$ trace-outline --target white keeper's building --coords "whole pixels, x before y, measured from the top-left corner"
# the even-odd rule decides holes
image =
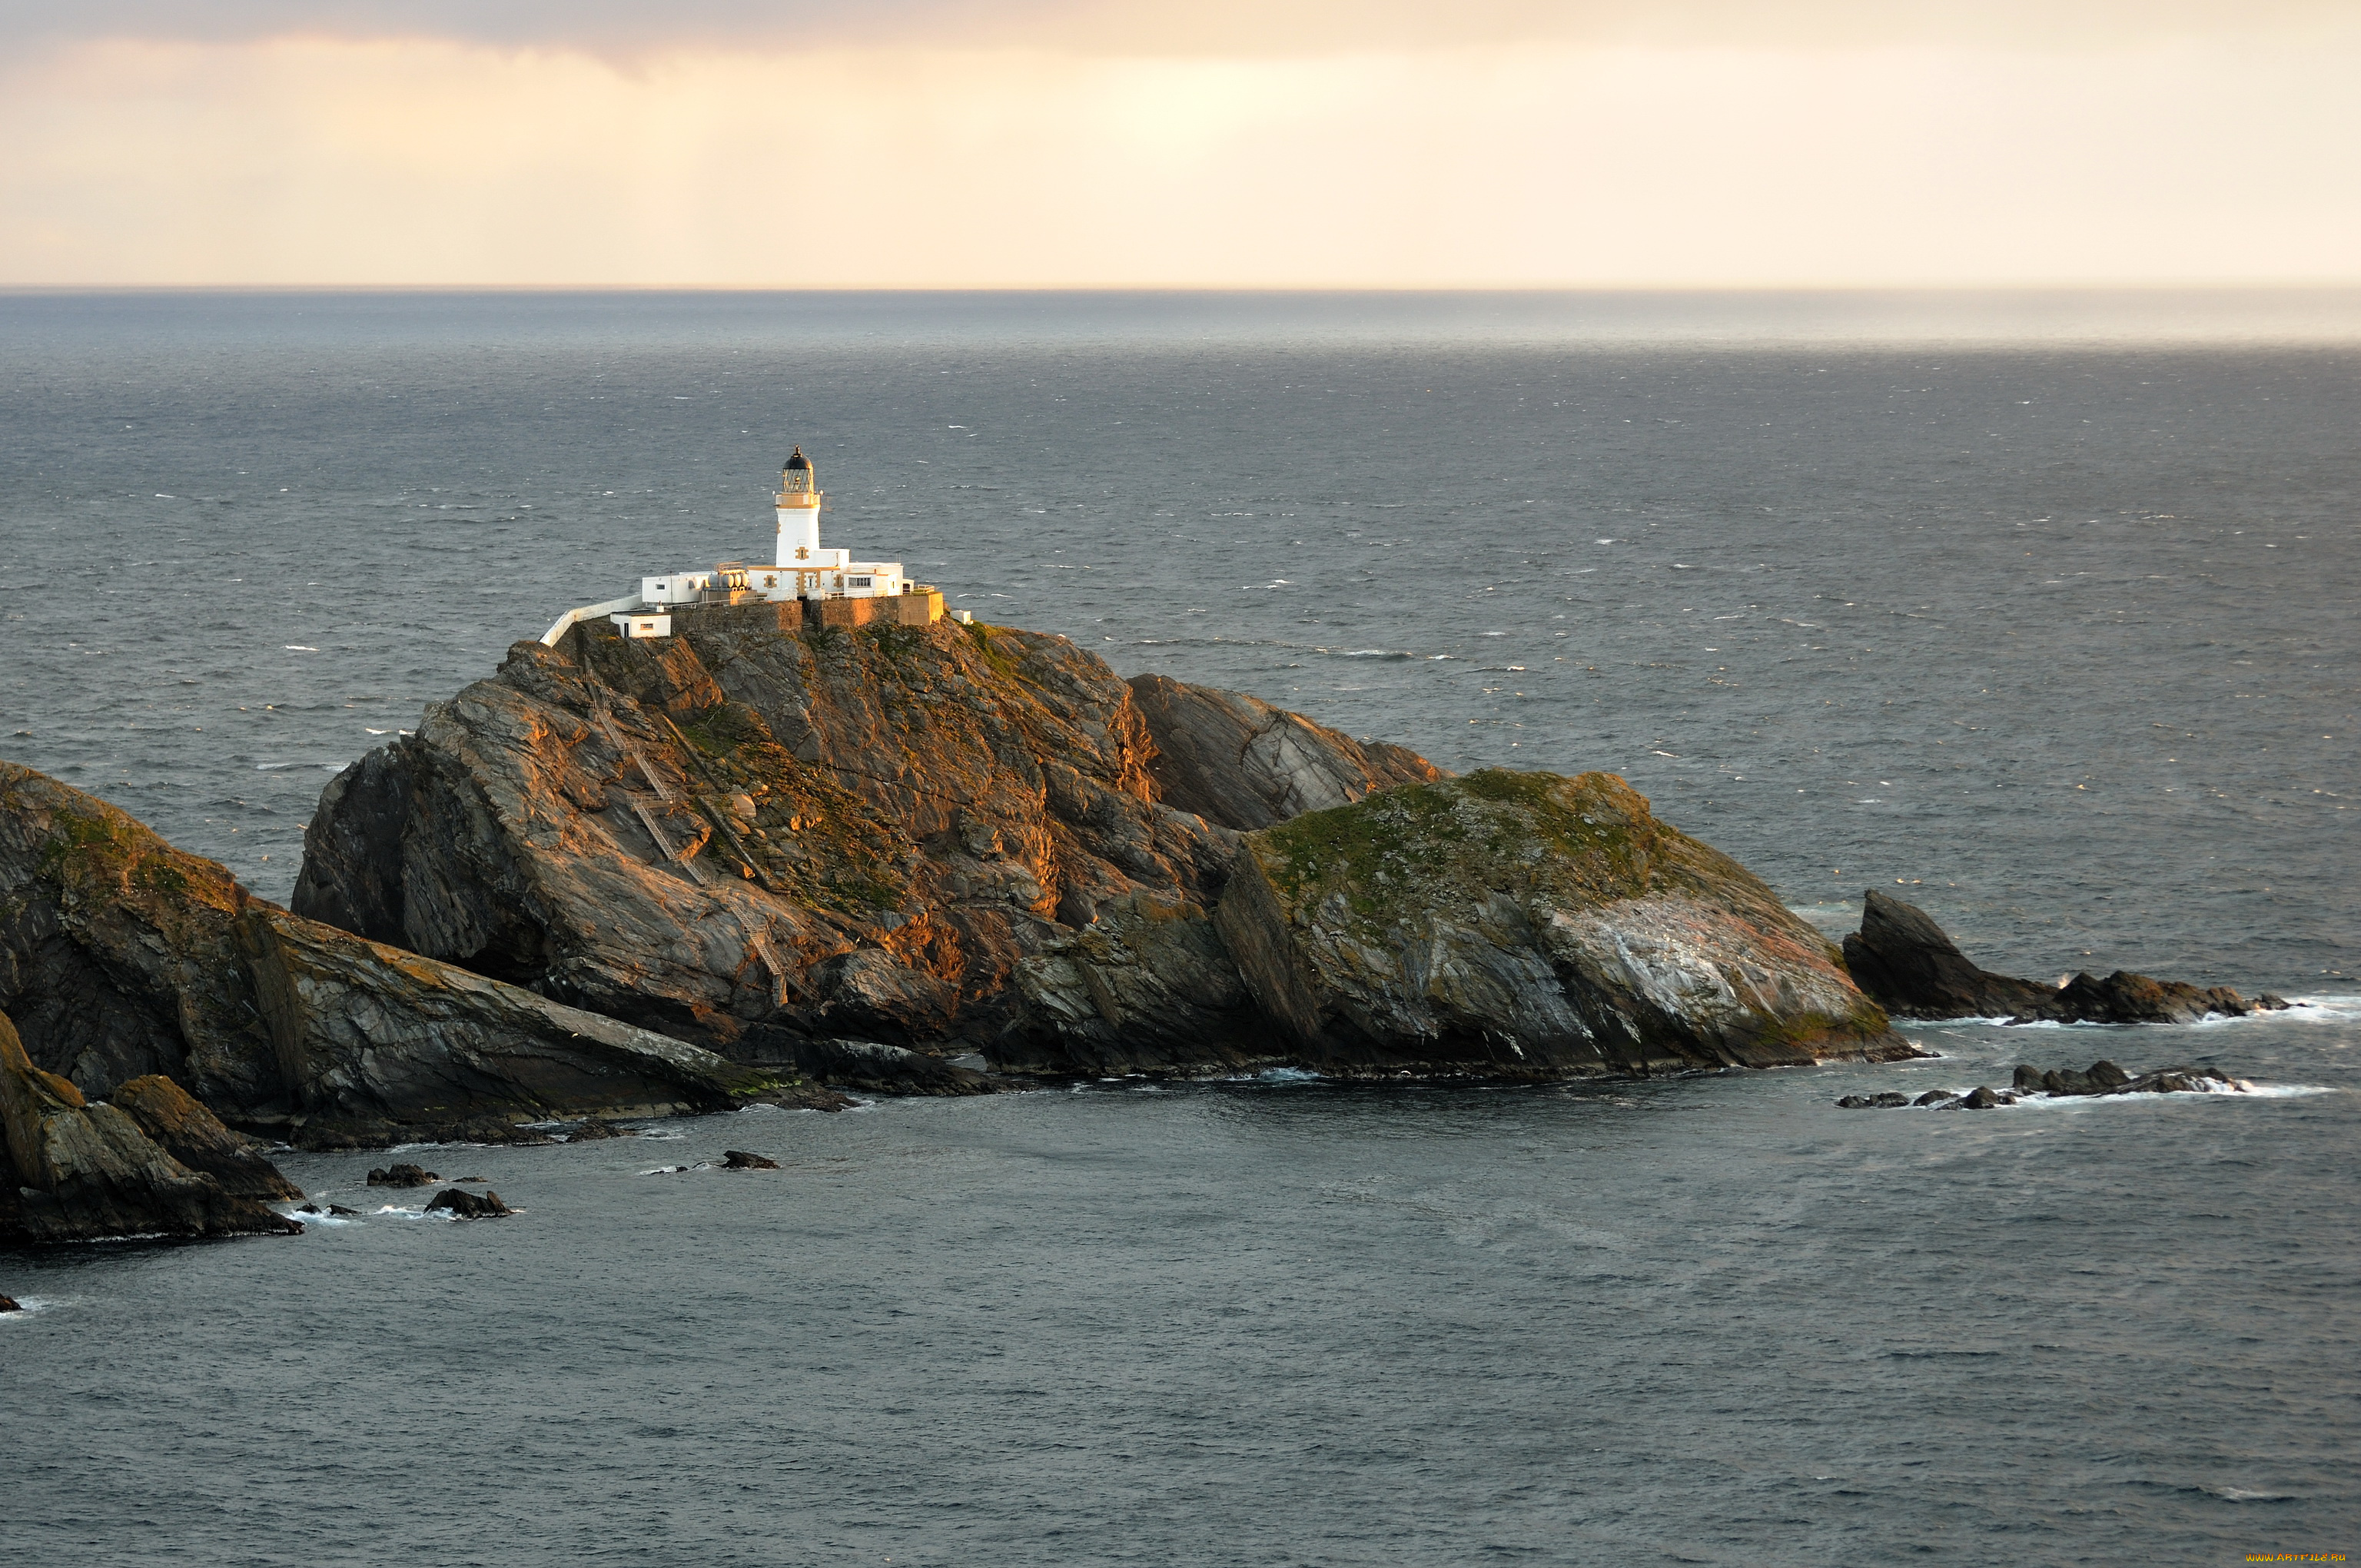
[[[908,581],[900,562],[854,562],[844,548],[824,548],[820,543],[820,516],[825,497],[817,483],[816,469],[797,445],[783,467],[780,487],[774,498],[777,535],[775,565],[762,567],[729,561],[709,571],[691,571],[642,577],[641,599],[648,608],[699,602],[702,597],[719,592],[749,591],[768,599],[885,597],[904,593]]]

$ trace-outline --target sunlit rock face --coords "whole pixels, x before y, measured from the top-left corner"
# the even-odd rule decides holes
[[[1617,777],[1485,770],[1459,779],[1407,786],[1246,836],[1216,924],[1257,1003],[1283,1026],[1300,1060],[1323,1070],[1346,1074],[1466,1073],[1532,1079],[1904,1057],[1914,1053],[1846,975],[1837,951],[1733,860],[1654,819],[1645,800]]]
[[[550,647],[520,643],[498,674],[430,710],[414,737],[364,759],[331,785],[310,831],[297,911],[748,1059],[849,1073],[845,1039],[901,1047],[898,1069],[864,1052],[859,1080],[933,1091],[982,1086],[946,1058],[977,1049],[995,1065],[1053,1072],[1202,1066],[1257,1058],[1270,1036],[1207,921],[1237,850],[1233,828],[1167,801],[1170,757],[1149,718],[1180,713],[1200,742],[1214,712],[1285,730],[1286,747],[1216,759],[1202,742],[1189,796],[1231,820],[1266,821],[1316,784],[1318,799],[1354,798],[1433,769],[1406,752],[1377,759],[1352,739],[1246,698],[1171,684],[1148,707],[1101,660],[1062,638],[979,625],[784,628],[775,616],[726,609],[677,616],[673,638],[626,641],[593,622]]]
[[[220,863],[179,850],[121,810],[34,771],[0,762],[0,1007],[15,1017],[29,1063],[95,1102],[124,1093],[165,1130],[190,1119],[178,1091],[226,1121],[308,1143],[379,1143],[445,1135],[495,1137],[522,1120],[588,1111],[719,1109],[759,1092],[793,1097],[797,1088],[680,1041],[558,1003],[539,993],[301,917],[246,892]],[[171,1096],[136,1089],[154,1074],[174,1080]]]
[[[1340,1072],[1547,1077],[1908,1054],[1822,939],[1734,861],[1659,823],[1620,779],[1486,772],[1456,781],[1402,749],[1357,740],[1249,697],[1144,675],[1127,683],[1066,639],[973,624],[818,629],[728,607],[678,616],[671,638],[626,640],[592,622],[549,646],[519,643],[497,675],[430,709],[415,735],[362,760],[330,786],[310,831],[297,910],[730,1055],[869,1091],[950,1093],[991,1088],[975,1066],[1033,1073],[1204,1072],[1291,1061]]]

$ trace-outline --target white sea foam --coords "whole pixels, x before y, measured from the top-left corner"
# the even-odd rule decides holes
[[[16,1298],[20,1310],[14,1312],[0,1313],[0,1327],[27,1320],[38,1314],[73,1304],[73,1299],[60,1299],[26,1296]]]
[[[2236,1086],[2167,1092],[2148,1091],[2099,1095],[2054,1095],[2044,1092],[2023,1095],[2014,1102],[2021,1106],[2054,1108],[2092,1107],[2113,1104],[2201,1100],[2218,1101],[2237,1101],[2305,1098],[2339,1091],[2333,1086],[2297,1084],[2257,1085],[2239,1080]]]

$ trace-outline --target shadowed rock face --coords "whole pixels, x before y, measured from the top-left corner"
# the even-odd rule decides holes
[[[1257,1003],[1284,1026],[1297,1058],[1323,1071],[1383,1075],[1407,1070],[1538,1078],[1914,1055],[1845,975],[1833,948],[1733,861],[1653,819],[1646,800],[1616,777],[1484,770],[1464,778],[1404,788],[1248,835],[1215,922]]]
[[[2056,987],[1985,971],[1965,958],[1934,921],[1916,906],[1872,889],[1865,894],[1861,928],[1842,940],[1843,958],[1856,983],[1894,1015],[1916,1017],[2004,1017],[2043,1004],[2056,995]]]
[[[1842,942],[1845,961],[1857,984],[1895,1015],[1914,1017],[2002,1017],[2012,1023],[2044,1021],[2087,1023],[2193,1023],[2210,1015],[2238,1016],[2288,1006],[2284,1000],[2267,994],[2249,1000],[2227,987],[2202,988],[2120,970],[2102,979],[2080,972],[2061,986],[1995,974],[1972,964],[1923,910],[1874,890],[1866,892],[1861,928]]]
[[[555,650],[519,643],[497,675],[430,709],[414,737],[368,756],[331,784],[310,830],[296,910],[755,1062],[794,1063],[839,1081],[937,1093],[986,1083],[941,1058],[978,1049],[997,1065],[1077,1071],[1121,1063],[1215,1060],[1243,1051],[1257,1023],[1205,919],[1235,851],[1235,833],[1159,799],[1155,745],[1128,685],[1065,639],[959,623],[794,633],[722,609],[676,615],[671,640],[625,642],[601,623],[577,629]],[[847,1055],[862,1040],[900,1050]]]
[[[128,1113],[150,1140],[186,1168],[214,1179],[231,1196],[263,1201],[301,1201],[304,1192],[286,1178],[245,1138],[234,1133],[167,1076],[150,1075],[127,1081],[113,1091],[112,1102]]]
[[[1165,803],[1241,832],[1268,828],[1310,811],[1346,805],[1394,785],[1433,782],[1446,775],[1421,756],[1388,742],[1363,742],[1245,694],[1190,685],[1152,673],[1134,677],[1128,684],[1156,746],[1149,769]]]
[[[33,1066],[10,1020],[0,1014],[0,1134],[5,1134],[7,1180],[14,1201],[4,1216],[7,1231],[33,1241],[73,1241],[145,1235],[195,1237],[301,1233],[302,1226],[263,1207],[251,1197],[233,1194],[211,1175],[185,1166],[148,1135],[132,1115],[112,1104],[92,1102],[68,1080]],[[195,1107],[208,1129],[181,1117],[182,1129],[203,1143],[226,1132]]]
[[[463,1127],[494,1135],[516,1120],[580,1111],[645,1108],[716,1109],[776,1088],[774,1080],[687,1045],[554,1003],[536,994],[302,918],[246,893],[219,863],[178,851],[125,813],[34,772],[0,762],[0,1004],[20,1019],[28,1058],[98,1100],[147,1075],[167,1074],[222,1116],[319,1145],[383,1142]],[[166,1127],[185,1110],[151,1089],[132,1097]]]

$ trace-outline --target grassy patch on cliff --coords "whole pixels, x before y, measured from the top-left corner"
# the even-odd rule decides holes
[[[1650,887],[1654,850],[1669,832],[1649,815],[1645,800],[1613,774],[1559,775],[1488,768],[1462,778],[1387,790],[1354,805],[1307,814],[1249,837],[1255,854],[1284,903],[1296,910],[1340,895],[1353,917],[1372,934],[1386,925],[1396,903],[1472,900],[1495,892],[1528,893],[1554,889],[1590,901],[1638,896]]]
[[[9,797],[7,809],[21,814],[35,806],[46,817],[51,834],[38,861],[41,874],[64,892],[89,893],[95,896],[130,895],[165,923],[188,907],[234,908],[236,901],[234,880],[218,863],[181,853],[127,814],[50,780],[37,802]]]

